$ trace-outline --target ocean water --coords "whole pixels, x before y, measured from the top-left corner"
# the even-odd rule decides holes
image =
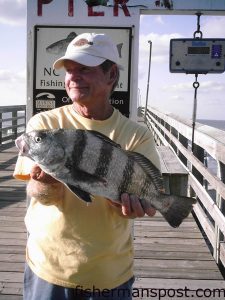
[[[200,123],[213,127],[214,127],[218,129],[224,130],[225,132],[225,120],[212,120],[202,119],[198,119],[197,122]]]
[[[225,120],[212,120],[202,119],[198,119],[197,122],[200,123],[225,131]],[[210,171],[215,175],[217,175],[217,171],[218,167],[217,162],[215,159],[213,159],[208,153],[205,159],[207,160],[205,161]]]

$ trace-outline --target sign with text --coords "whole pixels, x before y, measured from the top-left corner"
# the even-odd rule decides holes
[[[69,43],[78,35],[85,32],[105,33],[111,37],[116,44],[120,59],[119,63],[125,69],[120,71],[120,78],[117,86],[111,97],[111,101],[112,105],[119,109],[124,115],[129,116],[130,86],[130,71],[131,49],[131,27],[125,27],[105,28],[97,27],[83,27],[61,26],[46,26],[35,26],[34,61],[34,69],[33,102],[33,114],[37,113],[41,111],[52,109],[67,104],[71,103],[71,102],[66,93],[64,84],[65,70],[53,70],[53,62],[60,57],[63,56]]]
[[[107,8],[112,8],[112,13],[114,17],[118,17],[121,12],[124,17],[131,17],[132,13],[131,12],[132,8],[135,8],[143,10],[161,11],[203,11],[207,11],[209,12],[213,10],[219,13],[221,11],[222,15],[225,8],[225,0],[101,0],[97,1],[87,0],[83,1],[79,0],[69,0],[65,1],[57,0],[29,0],[29,2],[37,2],[35,9],[38,16],[42,16],[46,11],[51,9],[54,10],[60,2],[64,4],[63,6],[64,8],[60,13],[65,14],[69,17],[73,18],[76,14],[79,9],[79,4],[82,3],[84,8],[86,5],[86,14],[91,17],[95,16],[104,17]]]

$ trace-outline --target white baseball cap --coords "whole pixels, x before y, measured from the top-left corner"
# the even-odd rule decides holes
[[[74,38],[69,44],[67,48],[66,52],[64,56],[56,60],[53,65],[54,69],[58,69],[64,67],[64,60],[71,60],[80,64],[92,67],[102,64],[105,60],[109,60],[117,64],[120,69],[124,69],[119,63],[119,54],[116,46],[114,42],[105,34],[87,33],[83,33]]]

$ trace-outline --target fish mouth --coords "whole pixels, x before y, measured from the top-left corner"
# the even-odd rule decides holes
[[[23,156],[28,154],[29,150],[29,146],[28,145],[24,140],[22,136],[18,137],[15,141],[15,144],[16,146],[19,150],[19,155]]]

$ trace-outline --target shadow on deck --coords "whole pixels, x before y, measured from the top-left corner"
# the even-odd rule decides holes
[[[207,247],[205,242],[193,217],[189,216],[179,228],[175,229],[170,227],[158,213],[155,217],[149,218],[135,219],[134,234],[135,262],[134,267],[136,278],[133,291],[133,299],[197,299],[224,299],[225,295],[225,283],[221,274]],[[12,174],[17,154],[15,147],[1,148],[0,159],[0,246],[0,300],[22,300],[22,290],[23,272],[25,256],[26,230],[23,221],[26,209],[25,185],[23,182],[14,180]]]

